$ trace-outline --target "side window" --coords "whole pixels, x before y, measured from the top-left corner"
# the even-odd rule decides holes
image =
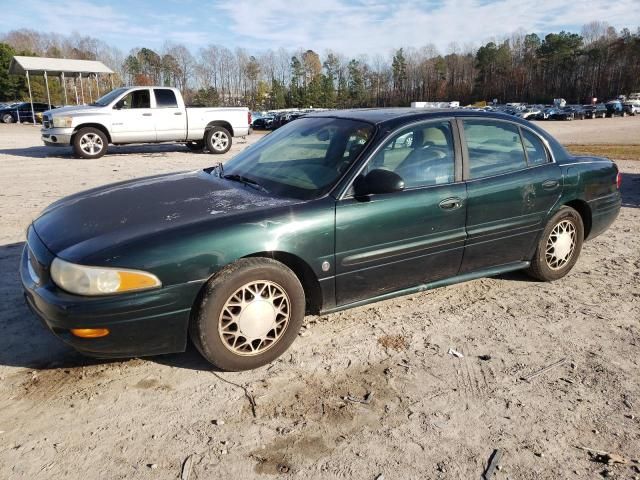
[[[473,179],[505,173],[525,168],[527,165],[518,126],[505,122],[470,120],[464,120],[464,133],[468,149],[470,178]]]
[[[119,109],[127,109],[146,108],[150,108],[150,93],[148,89],[142,90],[136,90],[131,92],[119,101],[117,103],[114,108]]]
[[[403,178],[406,188],[412,188],[450,183],[454,182],[455,154],[452,130],[450,122],[432,122],[412,127],[401,131],[390,139],[376,154],[370,161],[363,173],[365,174],[374,169],[385,169],[393,171]]]
[[[156,100],[156,108],[177,108],[178,106],[176,98],[174,91],[167,89],[154,89],[154,92]]]
[[[529,165],[540,165],[548,162],[547,152],[541,140],[533,133],[526,129],[522,128],[521,131]]]

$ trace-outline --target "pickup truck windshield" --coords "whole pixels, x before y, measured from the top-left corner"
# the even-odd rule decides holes
[[[118,88],[108,93],[101,97],[90,105],[99,106],[106,106],[108,105],[119,96],[129,89],[126,88]]]
[[[355,160],[373,136],[374,126],[368,123],[344,119],[320,117],[309,117],[295,120],[270,134],[255,144],[249,147],[225,164],[223,177],[242,178],[259,185],[271,193],[280,196],[308,200],[318,197],[328,192]]]

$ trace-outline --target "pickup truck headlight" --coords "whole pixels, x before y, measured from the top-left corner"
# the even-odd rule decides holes
[[[72,117],[66,116],[53,116],[52,121],[53,119],[53,127],[56,128],[71,128],[73,120]]]
[[[93,296],[143,290],[162,286],[159,279],[154,275],[143,271],[115,268],[93,267],[73,264],[56,257],[51,264],[51,278],[57,286],[70,293],[80,295]]]

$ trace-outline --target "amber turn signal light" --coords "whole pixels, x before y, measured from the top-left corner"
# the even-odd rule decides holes
[[[98,328],[94,329],[90,328],[81,328],[79,329],[71,329],[71,333],[76,336],[82,338],[98,338],[106,336],[110,333],[108,329],[104,328]]]

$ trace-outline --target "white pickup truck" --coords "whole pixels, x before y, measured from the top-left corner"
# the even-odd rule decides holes
[[[122,87],[114,90],[89,105],[64,107],[48,111],[43,114],[42,139],[47,146],[72,146],[76,156],[84,158],[98,158],[106,153],[109,144],[154,143],[167,142],[184,143],[193,151],[206,149],[211,153],[220,154],[229,151],[234,136],[244,136],[250,133],[251,114],[247,108],[186,108],[180,90],[166,87]]]

